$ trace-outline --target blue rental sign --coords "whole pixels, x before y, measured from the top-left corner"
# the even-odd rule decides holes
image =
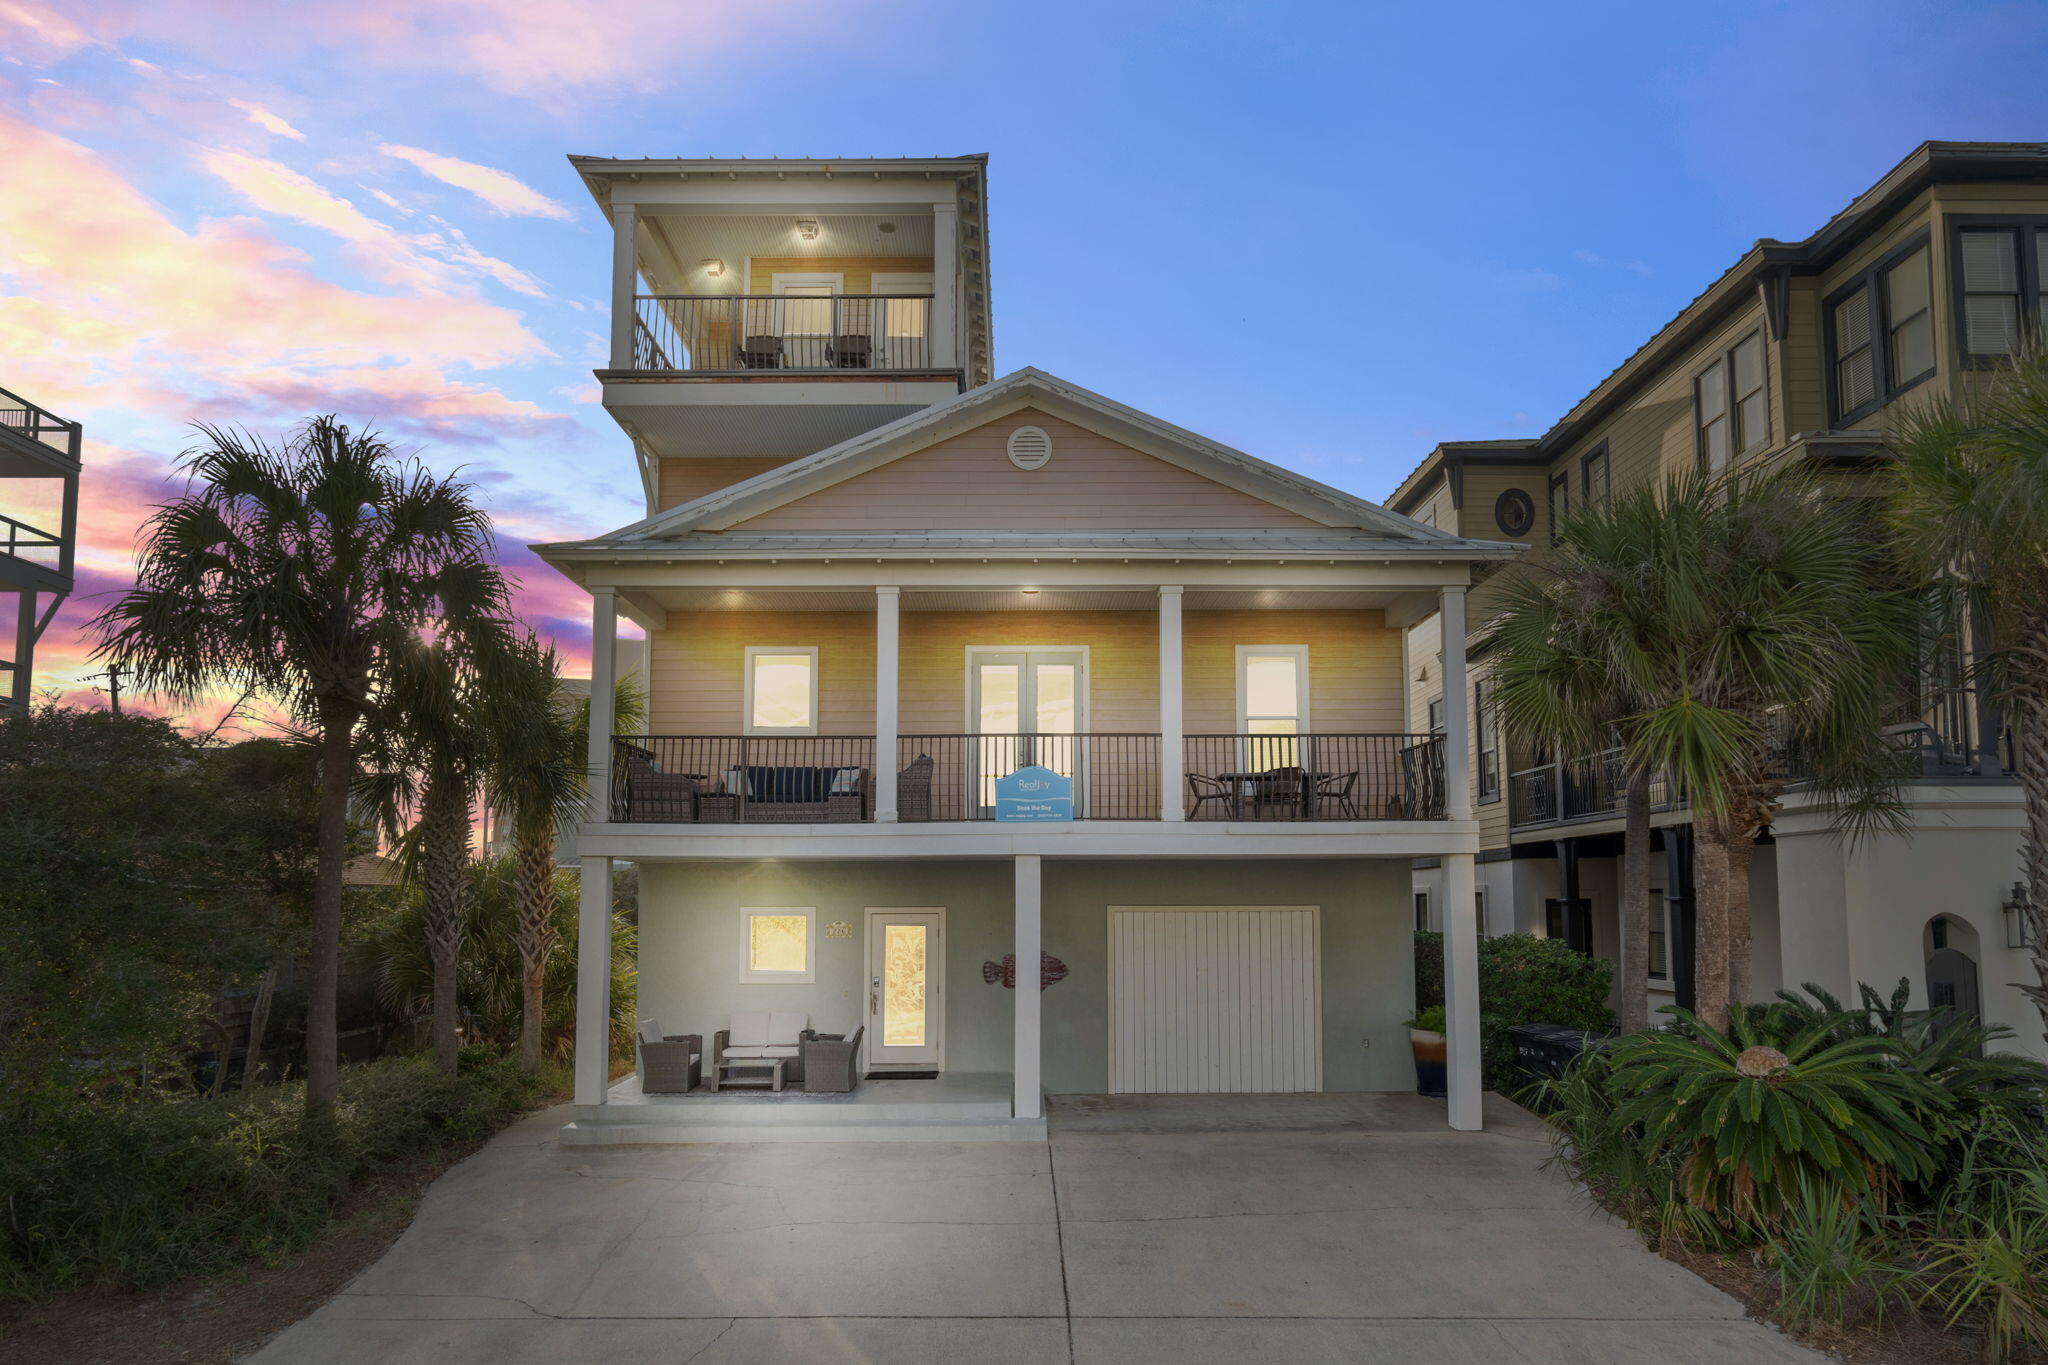
[[[1028,765],[997,779],[995,786],[995,819],[1000,822],[1026,822],[1069,821],[1073,820],[1073,781],[1042,766]]]

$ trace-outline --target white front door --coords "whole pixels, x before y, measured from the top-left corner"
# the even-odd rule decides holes
[[[1087,690],[1086,651],[1075,649],[976,649],[970,650],[970,728],[981,737],[975,748],[970,786],[984,812],[993,806],[995,780],[1023,766],[1037,764],[1076,781],[1076,815],[1080,816],[1082,744],[1086,728]]]
[[[936,908],[900,909],[871,908],[867,912],[867,945],[868,991],[864,1046],[868,1066],[907,1066],[936,1070],[943,1066],[944,962],[944,911]]]
[[[1321,1089],[1321,1024],[1318,978],[1319,910],[1307,906],[1235,907],[1110,907],[1110,1088],[1113,1093],[1275,1093],[1313,1091]]]

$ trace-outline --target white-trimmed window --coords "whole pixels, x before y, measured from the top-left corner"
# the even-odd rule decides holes
[[[744,650],[746,735],[815,735],[817,731],[818,689],[818,649],[814,646],[785,647],[749,646]]]
[[[1429,931],[1431,925],[1430,902],[1430,892],[1426,889],[1413,891],[1415,921],[1414,927],[1417,932]]]
[[[748,908],[741,910],[743,969],[740,977],[741,983],[762,984],[782,983],[799,984],[815,982],[815,907],[792,908]]]
[[[1309,732],[1309,662],[1307,645],[1240,645],[1236,647],[1236,670],[1239,734],[1255,737],[1245,742],[1252,750],[1250,762],[1258,768],[1296,766],[1298,747],[1293,738]]]
[[[1650,901],[1647,912],[1648,933],[1647,956],[1647,977],[1654,982],[1662,982],[1670,980],[1669,941],[1668,927],[1669,919],[1669,904],[1661,890],[1653,888],[1650,892]]]
[[[1500,729],[1491,685],[1486,679],[1475,680],[1473,687],[1473,719],[1477,740],[1477,799],[1481,802],[1497,800],[1501,794]]]

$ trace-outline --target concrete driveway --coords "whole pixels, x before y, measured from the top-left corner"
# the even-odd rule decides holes
[[[1562,1179],[1539,1168],[1548,1149],[1534,1120],[1489,1098],[1489,1132],[1457,1135],[1441,1128],[1441,1108],[1409,1096],[1080,1098],[1055,1104],[1051,1144],[786,1144],[558,1149],[559,1110],[533,1116],[440,1179],[402,1239],[336,1299],[258,1352],[255,1361],[526,1365],[530,1362],[954,1362],[1361,1362],[1819,1362],[1695,1277],[1644,1251],[1626,1230],[1589,1213]]]

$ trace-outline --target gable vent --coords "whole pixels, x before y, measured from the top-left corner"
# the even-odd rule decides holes
[[[1052,443],[1048,434],[1040,427],[1026,425],[1014,429],[1008,439],[1007,448],[1009,461],[1019,469],[1034,470],[1042,467],[1051,459]]]

